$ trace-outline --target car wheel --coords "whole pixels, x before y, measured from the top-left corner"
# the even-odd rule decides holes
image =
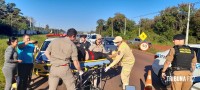
[[[162,69],[160,69],[159,74],[158,73],[159,79],[160,81],[163,86],[169,86],[171,83],[171,81],[167,79],[163,79],[162,76]],[[165,73],[167,77],[168,76],[171,77],[172,75],[172,70],[168,68]]]

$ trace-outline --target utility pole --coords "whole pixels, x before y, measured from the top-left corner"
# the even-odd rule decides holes
[[[38,29],[40,32],[40,22],[39,25]]]
[[[112,21],[112,38],[113,36],[113,19]]]
[[[14,15],[11,14],[10,22],[11,20],[10,24],[12,28],[12,16]]]
[[[125,20],[125,26],[124,35],[126,35],[126,17]]]
[[[31,21],[32,23],[31,18],[29,18],[30,28],[30,30],[32,25],[31,24]]]
[[[140,33],[141,29],[140,31],[141,21],[139,21],[139,31],[138,36],[140,36]],[[141,20],[141,19],[140,18],[140,20]]]
[[[187,46],[188,42],[188,38],[189,32],[189,27],[190,15],[190,3],[187,5],[189,5],[188,16],[187,28],[186,33],[186,38],[185,43]]]

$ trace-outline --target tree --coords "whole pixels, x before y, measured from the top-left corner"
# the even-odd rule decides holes
[[[153,20],[146,18],[142,18],[140,21],[141,26],[140,24],[140,26],[142,29],[143,30],[148,30],[152,29],[154,24],[154,20]]]
[[[124,15],[120,13],[116,13],[113,21],[113,26],[115,31],[122,33],[123,29],[124,29],[125,19],[126,18],[125,15]]]
[[[45,28],[45,30],[49,30],[49,25],[47,24]]]
[[[105,21],[106,20],[100,19],[97,21],[98,26],[96,28],[96,33],[97,31],[100,35],[101,33],[104,29],[105,25],[104,27]]]
[[[113,34],[114,35],[119,35],[119,33],[125,33],[123,32],[125,28],[125,18],[126,18],[126,30],[129,31],[133,30],[134,29],[136,25],[134,21],[133,20],[129,20],[129,19],[125,17],[125,15],[124,15],[120,13],[116,13],[114,17],[110,17],[106,20],[108,21],[105,21],[101,19],[100,19],[96,22],[98,23],[97,30],[96,30],[99,34],[101,29],[102,34],[101,32],[101,34],[104,36],[112,36],[112,32]]]
[[[2,22],[1,18],[2,19],[4,19],[6,16],[6,5],[4,0],[0,0],[0,22]]]
[[[195,35],[200,41],[200,9],[197,10],[197,11],[191,19],[190,30],[191,30],[193,35]]]

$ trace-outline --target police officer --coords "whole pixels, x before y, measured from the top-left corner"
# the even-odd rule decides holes
[[[82,35],[80,39],[81,39],[80,47],[86,49],[84,50],[88,50],[91,45],[90,42],[89,43],[86,39],[86,35]]]
[[[99,52],[106,53],[106,51],[102,43],[102,36],[99,34],[96,35],[96,40],[94,44],[92,44],[89,48],[90,51]]]
[[[113,61],[109,66],[105,68],[105,72],[109,71],[108,70],[119,62],[121,62],[122,69],[121,74],[121,78],[123,85],[123,89],[125,89],[125,86],[128,85],[129,85],[129,79],[132,68],[135,62],[135,58],[133,54],[131,49],[130,48],[123,40],[121,36],[117,36],[113,41],[116,46],[118,47],[117,55],[116,57]]]
[[[50,70],[49,81],[49,90],[56,90],[59,80],[59,78],[61,78],[66,86],[67,90],[75,90],[75,83],[74,78],[71,71],[69,66],[70,58],[72,59],[74,65],[79,72],[79,75],[82,75],[83,73],[83,71],[81,70],[79,62],[77,56],[77,49],[75,45],[72,41],[76,39],[77,31],[74,29],[72,28],[67,31],[67,37],[63,38],[60,38],[52,41],[49,45],[45,53],[45,54],[47,57],[51,62],[50,62],[52,65]]]
[[[195,65],[197,61],[196,55],[193,49],[192,49],[188,46],[184,45],[184,42],[185,36],[181,34],[178,34],[173,37],[173,42],[175,46],[172,48],[170,50],[166,58],[162,72],[162,78],[167,79],[165,73],[169,65],[172,64],[173,77],[171,78],[172,82],[171,88],[173,89],[171,90],[189,90],[192,84],[191,80],[192,76],[192,71],[194,71],[195,67]],[[181,78],[186,78],[183,80],[181,80]]]

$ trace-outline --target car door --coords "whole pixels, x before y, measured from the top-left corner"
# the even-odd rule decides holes
[[[197,59],[196,68],[193,73],[193,75],[195,78],[194,82],[200,82],[200,48],[194,48],[194,51],[195,49]]]

